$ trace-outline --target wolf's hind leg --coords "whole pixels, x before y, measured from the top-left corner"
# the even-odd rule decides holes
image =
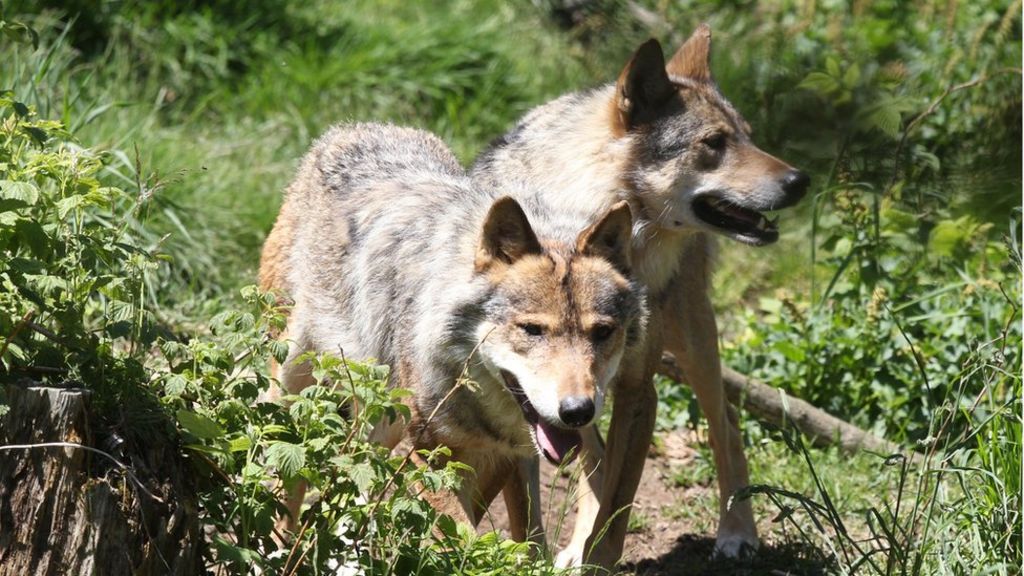
[[[675,356],[708,421],[709,434],[717,472],[720,518],[716,542],[716,551],[730,557],[737,557],[747,547],[756,549],[758,545],[757,530],[749,500],[728,502],[738,490],[749,486],[749,473],[736,411],[727,401],[722,380],[715,317],[704,283],[700,278],[691,278],[676,286],[676,292],[669,297],[665,312],[665,348]]]

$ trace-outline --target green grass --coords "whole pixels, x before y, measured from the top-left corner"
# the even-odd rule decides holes
[[[236,297],[237,289],[254,280],[260,245],[272,222],[285,185],[311,140],[333,123],[360,120],[390,121],[427,128],[446,138],[466,162],[529,107],[586,82],[564,39],[542,32],[547,25],[539,12],[502,3],[455,2],[440,20],[422,6],[403,2],[351,2],[341,11],[324,1],[279,9],[290,30],[275,32],[270,14],[265,22],[221,20],[232,9],[226,5],[209,12],[158,10],[108,16],[110,44],[90,58],[77,52],[75,31],[54,12],[28,20],[42,32],[43,43],[38,50],[14,45],[0,70],[18,92],[26,94],[44,117],[88,118],[76,125],[75,137],[98,148],[124,151],[128,156],[124,171],[138,168],[158,197],[163,209],[151,213],[150,228],[170,233],[180,277],[176,299]]]

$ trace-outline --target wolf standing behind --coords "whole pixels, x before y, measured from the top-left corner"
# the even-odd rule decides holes
[[[587,465],[593,472],[581,486],[580,510],[570,545],[559,556],[559,563],[576,565],[586,560],[609,568],[621,554],[631,504],[653,430],[656,402],[651,376],[658,364],[662,345],[676,357],[707,418],[719,483],[720,517],[716,549],[734,556],[745,546],[757,547],[757,531],[749,502],[729,499],[750,482],[736,413],[726,402],[721,376],[715,319],[708,295],[712,244],[709,231],[753,245],[769,244],[778,238],[777,225],[761,213],[793,205],[805,194],[809,179],[801,172],[755,147],[750,138],[750,127],[719,92],[709,68],[710,29],[702,25],[666,64],[659,44],[652,39],[639,48],[615,84],[562,97],[532,111],[479,158],[473,170],[474,181],[490,187],[517,181],[529,188],[547,190],[558,197],[547,199],[561,211],[593,218],[615,202],[628,201],[634,215],[633,262],[636,277],[647,286],[651,310],[646,369],[623,373],[620,387],[631,392],[615,401],[606,451],[595,431],[585,434]]]
[[[290,188],[261,260],[261,286],[282,291],[294,300],[285,334],[291,346],[278,378],[293,393],[312,383],[309,366],[294,360],[306,351],[344,351],[349,359],[373,358],[392,367],[393,383],[411,391],[412,423],[397,422],[380,431],[376,438],[392,448],[403,438],[415,449],[448,446],[454,459],[474,467],[457,495],[432,494],[427,497],[441,510],[475,526],[497,492],[504,488],[514,538],[542,541],[536,453],[561,462],[580,449],[580,428],[590,425],[623,358],[641,344],[646,314],[643,288],[629,279],[631,218],[627,204],[615,205],[594,221],[571,220],[546,211],[544,204],[521,192],[522,204],[474,185],[445,145],[427,132],[382,125],[358,124],[331,129],[313,145]],[[475,382],[477,387],[458,385],[464,374]],[[293,520],[301,495],[292,495]]]

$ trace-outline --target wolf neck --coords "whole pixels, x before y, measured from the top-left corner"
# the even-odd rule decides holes
[[[633,244],[633,259],[636,273],[654,295],[662,291],[677,271],[680,255],[687,244],[700,232],[693,230],[673,231],[658,227],[626,179],[632,167],[632,137],[627,134],[616,134],[612,127],[616,112],[614,98],[615,86],[610,84],[588,93],[570,95],[538,110],[524,121],[531,132],[544,135],[556,144],[532,149],[528,164],[530,171],[544,177],[538,184],[550,197],[556,196],[570,208],[595,207],[602,213],[620,200],[628,200],[634,215]]]

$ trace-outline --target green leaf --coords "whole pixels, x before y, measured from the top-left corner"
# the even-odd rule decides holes
[[[266,424],[261,430],[261,434],[270,436],[287,432],[288,428],[284,426],[277,424]]]
[[[799,363],[805,361],[806,355],[804,351],[789,341],[785,340],[780,340],[774,344],[775,349],[782,353],[789,361]]]
[[[65,278],[48,274],[26,274],[25,278],[30,282],[32,287],[43,294],[53,294],[67,288],[68,282]]]
[[[968,215],[954,220],[943,220],[937,223],[930,233],[928,245],[931,251],[941,256],[951,257],[956,249],[968,240],[977,227],[972,221]]]
[[[879,106],[879,107],[867,116],[864,123],[868,129],[873,128],[878,130],[894,140],[899,136],[901,127],[901,115],[899,111],[895,106]]]
[[[0,180],[0,212],[2,212],[34,205],[38,202],[39,192],[35,185],[29,182],[23,182],[7,180]]]
[[[50,255],[50,239],[40,224],[34,220],[22,219],[17,221],[16,226],[16,233],[20,241],[27,246],[34,256],[41,259],[47,259]]]
[[[454,538],[458,536],[457,527],[457,523],[450,516],[442,515],[437,518],[437,526],[439,531],[446,536],[450,538]]]
[[[30,44],[35,48],[38,48],[39,42],[39,38],[37,32],[29,26],[19,22],[3,22],[2,30],[5,35],[12,40],[19,43]]]
[[[846,71],[843,76],[843,85],[846,87],[851,89],[856,87],[860,77],[860,69],[858,63],[853,63]]]
[[[260,555],[257,551],[236,545],[226,540],[218,535],[213,535],[213,541],[218,561],[223,561],[232,562],[244,565],[251,565],[260,560]]]
[[[252,442],[248,436],[238,436],[229,440],[229,450],[232,452],[246,452],[251,448]]]
[[[307,440],[306,444],[309,449],[315,451],[321,451],[325,449],[334,442],[336,441],[334,438],[326,436]]]
[[[284,363],[287,358],[289,347],[287,342],[280,340],[270,341],[268,345],[272,357],[279,363]]]
[[[186,390],[188,382],[186,378],[180,374],[171,374],[165,379],[164,386],[165,393],[172,396],[179,396]]]
[[[223,431],[218,423],[206,416],[184,409],[179,409],[176,414],[179,424],[187,431],[198,438],[205,439],[215,438],[223,435]]]
[[[831,56],[826,59],[826,70],[829,75],[837,79],[840,75],[840,68],[838,60],[834,57]]]
[[[797,87],[801,88],[808,89],[824,96],[828,96],[839,91],[841,87],[834,77],[818,72],[810,72]]]
[[[85,199],[83,196],[75,195],[63,199],[57,202],[56,205],[58,212],[59,219],[64,219],[70,211],[83,204]]]
[[[370,464],[365,462],[361,462],[352,466],[346,470],[350,478],[356,485],[361,493],[366,493],[373,484],[375,477],[374,471]]]
[[[293,476],[305,465],[305,452],[302,446],[286,442],[279,441],[270,445],[266,452],[267,463],[276,467],[284,476]]]
[[[846,237],[841,237],[843,238],[838,239],[833,250],[833,254],[837,257],[844,257],[848,255],[852,249],[852,242],[850,238]]]
[[[934,171],[939,171],[941,164],[940,159],[936,155],[921,148],[914,149],[914,157],[922,164]]]
[[[408,498],[398,498],[394,503],[391,510],[392,519],[399,522],[406,521],[402,516],[407,515],[416,518],[425,518],[428,513],[422,501]]]

